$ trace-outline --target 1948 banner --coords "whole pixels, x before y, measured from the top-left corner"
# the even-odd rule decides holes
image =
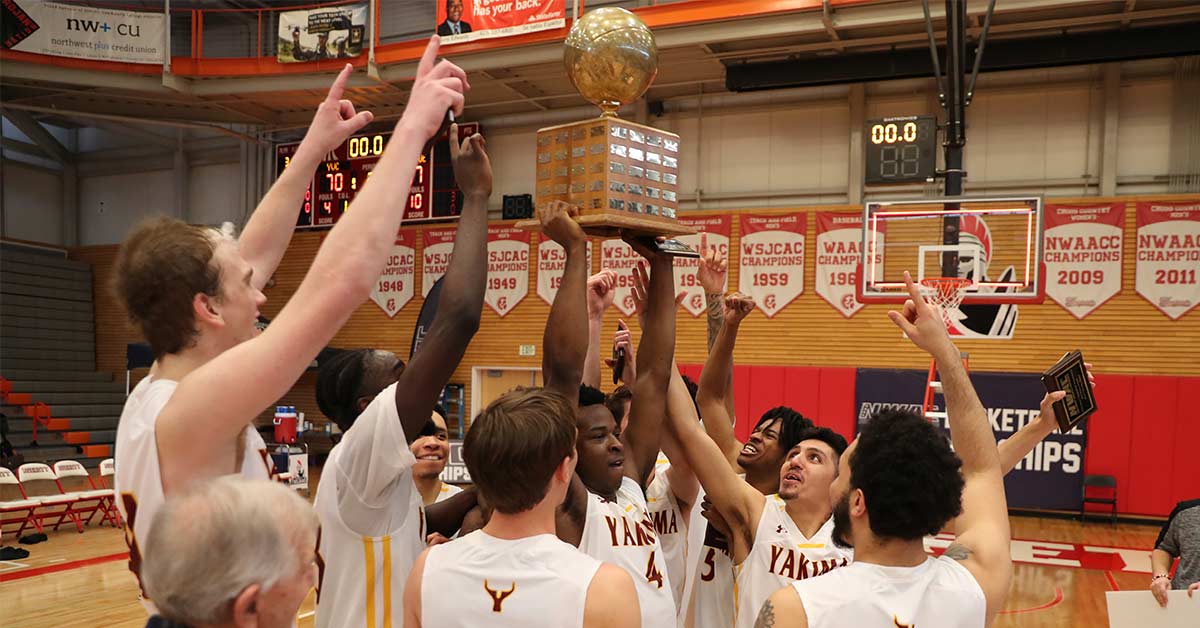
[[[415,249],[416,231],[411,229],[401,229],[398,233],[388,258],[387,263],[371,292],[371,298],[391,319],[414,297],[415,263]]]
[[[435,282],[444,275],[451,259],[456,231],[455,229],[428,229],[423,232],[422,271],[422,297],[427,297]]]
[[[862,212],[817,212],[817,223],[815,273],[815,289],[818,294],[845,317],[850,318],[865,305],[856,299],[857,266],[862,259]],[[883,245],[879,245],[875,261],[881,266]]]
[[[704,291],[698,280],[697,269],[701,260],[697,258],[676,258],[674,262],[675,293],[686,292],[686,296],[682,303],[683,308],[695,317],[699,317],[706,309]],[[730,215],[691,217],[679,216],[678,221],[681,225],[690,226],[706,234],[705,239],[709,247],[715,247],[728,258],[730,253],[729,246],[731,227]],[[703,255],[706,251],[700,251],[701,235],[698,233],[675,238]],[[728,263],[734,264],[731,258]]]
[[[537,254],[537,294],[545,302],[552,305],[561,283],[565,268],[566,256],[564,248],[543,234],[539,239]],[[587,274],[591,274],[593,251],[592,241],[588,241],[586,262]]]
[[[557,28],[565,26],[565,0],[434,0],[437,6],[437,23],[436,32],[446,44],[523,34]]]
[[[1137,247],[1136,286],[1137,292],[1171,319],[1179,319],[1200,304],[1200,213],[1200,202],[1138,202],[1137,207]]]
[[[484,299],[486,304],[502,317],[507,315],[528,294],[530,234],[527,230],[511,226],[489,227],[487,248],[488,262],[487,286]]]
[[[1044,257],[1046,268],[1046,294],[1079,320],[1085,317],[1122,290],[1123,236],[1125,224],[1125,203],[1107,203],[1094,205],[1047,205],[1045,212]]]
[[[753,297],[758,307],[769,318],[774,316],[803,292],[805,248],[807,228],[807,212],[775,215],[759,215],[743,214],[740,219],[739,291]]]

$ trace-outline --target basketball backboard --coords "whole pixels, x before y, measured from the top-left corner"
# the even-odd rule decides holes
[[[864,225],[858,279],[858,299],[862,302],[901,302],[908,297],[902,273],[908,270],[916,281],[941,277],[968,279],[963,304],[1038,303],[1044,298],[1042,259],[1042,201],[1040,197],[941,198],[868,202],[864,208]]]

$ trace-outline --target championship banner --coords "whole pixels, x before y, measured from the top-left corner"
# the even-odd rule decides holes
[[[386,265],[371,292],[371,298],[391,319],[414,297],[415,265],[415,249],[416,231],[411,229],[401,229],[398,233],[391,250]]]
[[[488,264],[488,276],[484,302],[502,317],[506,316],[528,294],[530,234],[527,230],[511,226],[489,227],[487,248]]]
[[[435,282],[442,278],[446,271],[452,255],[456,231],[455,229],[428,229],[423,232],[422,279],[422,291],[423,297],[428,297],[430,291]]]
[[[539,237],[539,242],[537,254],[538,263],[537,270],[537,294],[545,302],[552,305],[561,283],[565,268],[566,256],[564,248],[545,235]],[[587,246],[587,256],[586,260],[587,274],[591,274],[593,251],[592,243],[589,239]]]
[[[701,258],[675,258],[674,265],[675,294],[687,292],[681,306],[695,317],[701,316],[706,310],[704,291],[698,279],[697,270],[701,262]],[[677,220],[679,224],[692,227],[707,234],[706,238],[708,246],[715,246],[728,258],[731,266],[733,261],[730,257],[729,245],[731,229],[730,214],[715,216],[688,217],[680,216]],[[675,237],[677,240],[700,252],[703,257],[705,252],[700,250],[700,233]],[[728,288],[728,276],[723,292]]]
[[[1137,207],[1137,240],[1136,289],[1139,294],[1171,319],[1177,320],[1200,304],[1200,207],[1200,202],[1138,202]]]
[[[792,213],[777,215],[756,215],[744,214],[740,216],[740,240],[739,291],[753,297],[758,307],[769,319],[798,297],[803,291],[805,248],[807,228],[807,213]]]
[[[601,269],[615,271],[617,275],[613,304],[624,316],[631,316],[636,312],[632,294],[634,285],[633,270],[637,265],[644,258],[625,242],[619,239],[602,240],[601,246],[602,252]]]
[[[3,48],[23,52],[80,59],[146,64],[162,64],[164,60],[164,40],[165,20],[163,12],[145,12],[98,8],[33,0],[0,0],[0,20],[2,24]]]
[[[815,270],[815,291],[846,318],[851,317],[865,305],[856,300],[857,267],[862,260],[862,212],[816,212],[817,226]],[[883,247],[879,246],[875,261],[881,265]]]
[[[1125,223],[1125,203],[1092,205],[1047,205],[1045,209],[1044,260],[1046,267],[1046,294],[1078,319],[1082,319],[1120,292],[1122,284],[1123,238]]]
[[[443,45],[485,39],[511,36],[565,27],[565,0],[435,0],[437,7],[437,23],[436,32],[441,38]]]
[[[1077,510],[1082,487],[1086,420],[1064,435],[1056,430],[1034,448],[1004,479],[1009,507]],[[1038,373],[994,373],[972,372],[970,378],[986,411],[989,422],[998,442],[1010,437],[1040,414],[1040,401],[1045,393]],[[922,371],[879,369],[857,369],[856,386],[856,433],[862,429],[874,412],[886,409],[902,409],[921,414],[928,372]],[[944,418],[937,423],[948,435],[948,426]],[[943,406],[934,410],[944,411]]]
[[[349,58],[361,55],[366,35],[368,3],[363,3],[303,10],[279,12],[277,59],[279,63],[289,63]]]

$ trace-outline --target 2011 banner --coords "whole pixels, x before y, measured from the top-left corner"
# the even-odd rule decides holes
[[[449,44],[491,38],[505,37],[565,27],[565,0],[435,0],[437,4],[437,23],[436,32],[445,44]]]
[[[1079,320],[1085,317],[1122,290],[1123,236],[1125,221],[1125,203],[1107,203],[1095,205],[1046,205],[1044,219],[1044,260],[1046,267],[1046,294]]]
[[[1179,319],[1200,304],[1200,202],[1138,202],[1137,207],[1137,244],[1136,289],[1139,294],[1171,319]]]

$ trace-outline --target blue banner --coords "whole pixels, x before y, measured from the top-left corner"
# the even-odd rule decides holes
[[[1007,502],[1011,508],[1075,509],[1079,507],[1082,488],[1086,421],[1067,434],[1060,434],[1057,430],[1039,444],[1005,478]],[[1038,374],[971,373],[971,379],[985,409],[998,442],[1011,436],[1039,415],[1039,403],[1045,393]],[[860,430],[876,411],[891,407],[897,407],[921,413],[928,373],[921,371],[878,369],[858,369],[856,380],[856,432]],[[945,420],[940,420],[940,427],[949,434]],[[940,405],[945,403],[939,394],[935,399]],[[944,404],[934,409],[944,412]]]

